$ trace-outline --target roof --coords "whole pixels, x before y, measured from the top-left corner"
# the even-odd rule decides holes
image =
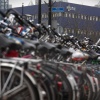
[[[89,6],[82,5],[76,4],[65,2],[57,2],[53,4],[53,7],[64,7],[65,12],[68,12],[68,7],[72,8],[76,8],[74,10],[70,10],[70,12],[74,12],[75,14],[75,12],[88,15],[93,16],[100,16],[100,8]],[[31,6],[25,6],[24,9],[24,14],[37,14],[38,12],[38,5],[33,5]],[[42,8],[41,12],[43,13],[48,12],[48,8],[47,4],[42,4],[42,5],[41,9]],[[22,7],[16,7],[18,8],[13,8],[15,9],[21,13],[22,13]]]

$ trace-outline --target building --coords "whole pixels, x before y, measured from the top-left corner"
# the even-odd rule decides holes
[[[95,7],[99,7],[100,9],[100,2],[99,0],[98,4],[95,5]]]
[[[53,7],[56,8],[63,8],[62,10],[58,10],[54,11],[52,8],[52,19],[54,23],[52,24],[55,24],[55,28],[59,29],[60,33],[67,33],[71,35],[75,35],[79,37],[79,38],[83,38],[85,36],[89,37],[93,39],[95,42],[99,37],[100,39],[100,8],[87,6],[81,5],[65,2],[58,2],[54,3]],[[32,6],[30,6],[24,7],[24,14],[28,14],[32,15],[27,17],[29,19],[35,20],[34,21],[34,23],[37,23],[38,21],[38,6],[36,5]],[[42,4],[42,10],[41,13],[42,11],[41,19],[42,17],[42,22],[47,23],[48,21],[48,6],[46,4]],[[22,8],[20,7],[16,8],[15,9],[21,13],[22,13]]]
[[[9,0],[0,0],[0,8],[1,10],[5,10],[9,8]]]
[[[29,4],[27,5],[30,6],[34,5],[32,0],[30,0]]]

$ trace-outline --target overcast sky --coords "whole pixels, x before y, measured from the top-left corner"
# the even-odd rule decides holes
[[[85,5],[92,6],[96,5],[100,0],[68,0],[68,2],[79,4]],[[10,4],[12,4],[12,7],[18,7],[22,6],[22,3],[24,3],[24,6],[28,6],[28,5],[31,0],[9,0]],[[36,0],[32,0],[34,4],[34,2]],[[58,0],[54,0],[56,1]],[[44,0],[44,1],[45,1],[46,0]]]

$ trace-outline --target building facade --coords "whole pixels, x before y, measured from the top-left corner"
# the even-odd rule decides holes
[[[0,0],[0,8],[1,10],[5,10],[9,8],[9,0]]]
[[[54,27],[58,29],[60,32],[61,33],[69,33],[67,34],[78,36],[79,38],[83,38],[84,36],[89,37],[93,39],[95,42],[99,37],[100,39],[100,15],[99,11],[100,13],[100,8],[87,6],[75,4],[70,3],[66,2],[67,3],[63,2],[57,2],[55,3],[54,3],[53,7],[56,8],[63,8],[63,12],[62,10],[58,10],[54,11],[51,9],[52,13],[52,20],[54,25],[55,23]],[[24,7],[24,14],[29,14],[32,16],[28,16],[27,19],[31,19],[35,21],[33,22],[36,23],[38,22],[38,6],[36,5],[32,6],[30,6]],[[41,16],[42,22],[47,23],[48,21],[48,6],[46,4],[42,4],[42,8],[41,10],[42,14]],[[17,8],[14,8],[21,13],[22,13],[21,7]]]

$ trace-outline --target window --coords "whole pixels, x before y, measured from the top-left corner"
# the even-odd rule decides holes
[[[72,14],[72,18],[76,17],[74,16],[76,15]]]
[[[93,34],[92,30],[89,35],[93,35]]]
[[[45,18],[45,14],[42,14],[42,18]]]
[[[47,19],[48,17],[48,13],[46,13]]]
[[[64,28],[64,34],[68,33],[67,32],[67,28]]]
[[[65,13],[63,12],[61,14],[64,18]]]
[[[27,20],[31,20],[33,18],[31,16],[27,16]]]
[[[79,13],[78,16],[79,20],[81,17],[81,15]]]
[[[59,16],[57,15],[59,14],[55,13],[55,17]]]
[[[90,20],[90,18],[91,17],[87,16],[87,20]]]
[[[32,17],[33,21],[34,19],[34,14]]]
[[[72,29],[72,33],[74,33],[74,29]]]
[[[79,34],[80,33],[79,29],[77,33]]]
[[[90,16],[90,20],[92,20],[92,16]]]
[[[60,16],[60,13],[57,13],[57,17]]]
[[[34,19],[37,19],[37,15],[34,15]]]
[[[30,15],[29,20],[32,20],[32,16],[31,17]]]
[[[68,28],[67,31],[69,33],[72,31]]]
[[[83,19],[83,15],[81,15],[81,19]]]
[[[71,17],[71,13],[69,13],[68,16]]]
[[[96,18],[97,17],[93,16],[93,20],[96,20]]]
[[[55,17],[55,14],[53,12],[53,17]]]
[[[98,17],[96,17],[96,21],[98,21]]]
[[[98,32],[95,32],[95,35],[98,36]]]
[[[65,16],[66,17],[68,17],[68,13],[66,11]]]
[[[75,14],[75,18],[78,18],[78,16],[79,15]]]
[[[44,18],[46,18],[46,12],[44,15]]]
[[[59,16],[61,16],[61,12],[60,11]]]
[[[86,30],[84,30],[84,34],[86,34]]]
[[[83,34],[84,33],[82,29],[81,34]]]
[[[84,17],[85,21],[87,18],[85,14]]]
[[[78,34],[82,33],[81,32],[79,28],[78,30]]]
[[[100,21],[100,17],[98,17],[98,21]]]
[[[70,28],[69,31],[68,29],[69,33],[71,32]]]

